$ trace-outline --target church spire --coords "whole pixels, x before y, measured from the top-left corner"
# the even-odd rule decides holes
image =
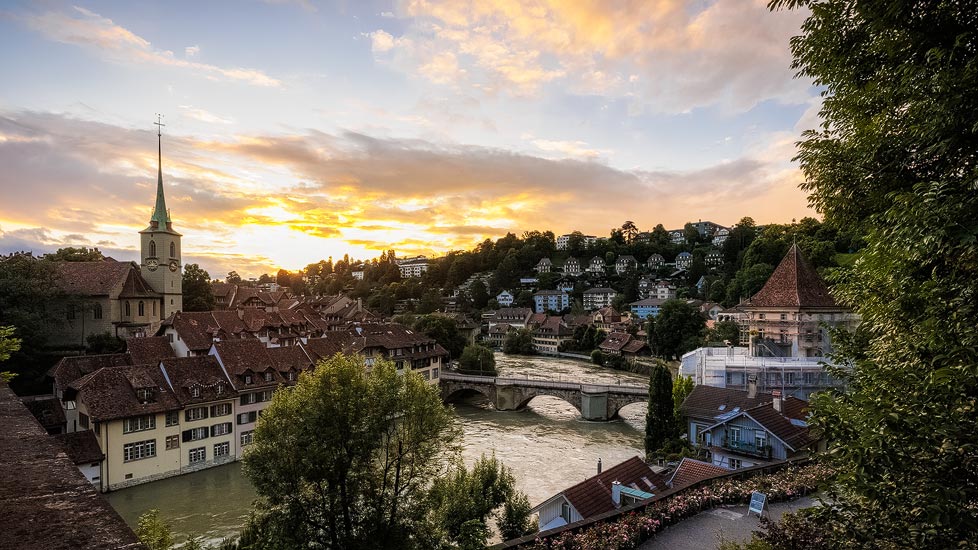
[[[166,207],[163,187],[162,170],[161,139],[161,129],[165,124],[162,123],[162,115],[158,114],[158,121],[154,124],[158,126],[158,182],[156,202],[153,214],[150,221],[151,227],[161,230],[170,230],[172,227],[168,211]]]

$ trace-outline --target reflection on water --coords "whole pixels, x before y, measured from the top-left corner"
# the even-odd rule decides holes
[[[524,411],[495,411],[486,400],[479,398],[454,403],[464,430],[463,458],[470,464],[483,454],[493,453],[515,473],[519,487],[528,495],[531,505],[535,505],[559,491],[596,473],[596,462],[600,457],[605,468],[642,453],[645,407],[642,403],[630,405],[619,412],[622,419],[610,422],[589,422],[582,420],[574,407],[558,398],[542,396],[533,399]],[[152,508],[158,508],[181,538],[189,534],[199,534],[212,542],[236,533],[247,517],[255,492],[236,463],[110,493],[109,502],[134,527],[139,515]],[[562,359],[509,357],[497,353],[497,366],[501,376],[523,376],[577,381],[595,384],[616,384],[647,385],[647,377],[626,372],[610,371],[582,362]]]

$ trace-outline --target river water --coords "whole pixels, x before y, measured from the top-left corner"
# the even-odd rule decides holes
[[[595,474],[597,461],[601,458],[605,468],[642,454],[645,408],[642,402],[622,408],[619,420],[608,422],[586,422],[570,404],[556,398],[543,396],[533,399],[524,411],[495,411],[488,402],[478,398],[454,403],[464,430],[463,458],[469,465],[483,454],[494,454],[515,473],[519,489],[527,494],[532,506],[566,488]],[[247,517],[255,492],[241,471],[239,462],[109,493],[107,499],[133,528],[140,514],[157,507],[181,540],[193,533],[212,541],[236,534]],[[497,367],[501,376],[557,379],[596,384],[620,384],[647,385],[647,376],[603,369],[582,361],[552,358],[497,355]]]

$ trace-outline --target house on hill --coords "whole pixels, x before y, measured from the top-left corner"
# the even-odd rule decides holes
[[[538,527],[541,532],[550,530],[571,523],[582,520],[651,498],[656,494],[668,488],[665,477],[656,473],[637,456],[601,472],[599,463],[597,475],[587,479],[545,500],[530,511],[538,515]]]

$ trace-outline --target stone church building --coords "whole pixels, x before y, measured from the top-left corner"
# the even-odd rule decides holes
[[[121,262],[108,258],[102,261],[86,262],[58,262],[59,287],[68,295],[64,302],[64,324],[52,334],[52,344],[68,347],[84,346],[89,335],[107,333],[123,338],[153,335],[168,316],[182,310],[182,283],[181,234],[175,231],[165,203],[160,142],[158,154],[158,181],[155,206],[147,228],[140,232],[140,262]]]

